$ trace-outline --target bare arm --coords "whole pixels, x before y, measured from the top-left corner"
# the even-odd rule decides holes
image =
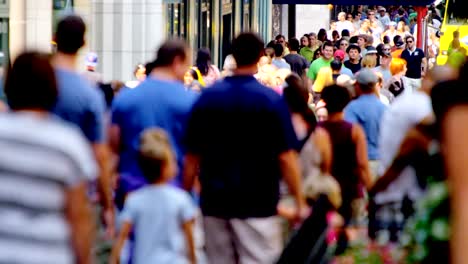
[[[94,240],[95,230],[93,219],[94,219],[86,193],[86,184],[84,182],[78,186],[65,190],[65,215],[70,225],[72,244],[76,257],[77,263],[84,264],[92,263],[91,247]]]
[[[288,151],[284,152],[279,156],[280,165],[283,177],[285,181],[292,196],[295,198],[298,209],[298,213],[305,208],[305,200],[302,191],[301,173],[298,156],[297,152],[293,150]]]
[[[468,239],[468,228],[465,226],[468,221],[468,206],[465,204],[468,199],[468,164],[467,160],[468,154],[468,121],[468,106],[457,106],[448,112],[443,125],[443,134],[444,152],[450,188],[452,212],[452,226],[451,249],[452,263],[459,264],[468,263],[468,250],[466,250],[466,246]]]
[[[118,237],[113,246],[110,259],[109,262],[111,264],[115,264],[119,263],[120,258],[120,254],[125,242],[128,238],[132,228],[132,224],[129,222],[124,222],[122,226]]]
[[[321,170],[322,172],[326,174],[330,174],[331,170],[332,156],[332,151],[330,138],[328,134],[325,129],[318,127],[317,127],[313,138],[315,146],[319,149],[321,155],[322,161],[321,166],[320,164]]]
[[[197,263],[196,257],[195,246],[194,238],[193,233],[194,233],[193,229],[195,220],[193,219],[184,223],[183,224],[183,229],[186,240],[187,241],[189,257],[190,263],[194,264]]]
[[[353,124],[352,130],[352,134],[353,140],[356,146],[356,152],[357,162],[360,180],[362,181],[368,190],[372,187],[372,179],[368,161],[367,145],[365,135],[363,129],[359,125]]]
[[[198,174],[199,161],[199,157],[198,156],[194,154],[188,153],[185,157],[184,163],[183,176],[183,187],[186,191],[190,192],[193,190]]]

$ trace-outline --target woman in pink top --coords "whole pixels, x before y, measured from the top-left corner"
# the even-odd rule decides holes
[[[203,83],[201,84],[205,86],[203,87],[208,87],[212,85],[213,83],[221,78],[221,75],[219,70],[215,65],[211,64],[211,55],[209,49],[203,48],[198,51],[196,61],[196,67],[199,71],[202,77],[204,84]]]

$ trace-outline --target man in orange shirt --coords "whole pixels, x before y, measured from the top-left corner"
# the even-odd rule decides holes
[[[400,58],[402,53],[403,52],[405,48],[405,44],[401,37],[395,42],[395,48],[396,48],[392,53],[391,51],[392,58]]]

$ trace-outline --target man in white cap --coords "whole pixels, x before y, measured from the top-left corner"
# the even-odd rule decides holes
[[[391,21],[391,20],[386,12],[386,9],[383,7],[379,7],[378,9],[378,13],[377,17],[380,22],[384,27],[386,29],[387,29]]]

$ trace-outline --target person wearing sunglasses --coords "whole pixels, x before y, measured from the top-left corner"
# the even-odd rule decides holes
[[[422,49],[416,47],[415,40],[413,36],[406,36],[405,39],[406,45],[406,49],[401,53],[401,58],[407,60],[407,69],[406,76],[408,79],[408,88],[414,91],[420,88],[421,84],[421,79],[425,74],[426,67],[427,63],[424,52]]]

